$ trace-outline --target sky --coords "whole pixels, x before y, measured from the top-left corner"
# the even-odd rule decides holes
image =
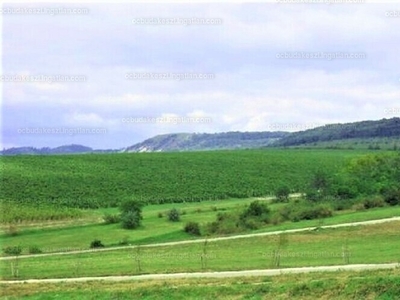
[[[4,4],[2,8],[2,59],[1,148],[26,146],[49,147],[72,144],[81,144],[97,149],[117,149],[129,146],[159,134],[187,132],[206,133],[234,131],[299,131],[327,124],[400,117],[400,4],[354,3],[336,4],[316,3],[290,4],[277,1],[272,3],[201,3],[61,4]]]

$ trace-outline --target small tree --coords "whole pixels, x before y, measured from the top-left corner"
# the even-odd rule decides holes
[[[132,200],[122,203],[120,207],[121,215],[120,214],[121,219],[122,227],[126,229],[134,229],[140,226],[141,224],[141,220],[143,219],[142,215],[142,211],[143,203],[139,201],[135,200]]]
[[[247,209],[242,213],[241,218],[243,219],[247,217],[261,217],[269,214],[270,213],[270,209],[269,209],[267,204],[259,201],[255,201],[251,202]]]
[[[275,267],[280,267],[281,260],[281,256],[283,248],[287,246],[288,242],[288,239],[286,234],[281,233],[281,234],[278,235],[277,247],[273,250],[272,257],[272,266]]]
[[[319,170],[314,175],[311,181],[310,186],[307,192],[306,193],[306,197],[308,200],[316,202],[321,200],[326,196],[328,195],[330,186],[331,185],[330,180],[330,179],[327,174],[323,171]]]
[[[202,269],[205,269],[207,266],[207,249],[208,241],[209,240],[205,239],[202,250],[201,259],[201,263]]]
[[[8,255],[12,255],[15,256],[15,260],[10,262],[11,266],[11,276],[15,277],[19,277],[18,257],[21,253],[22,251],[22,247],[20,246],[14,246],[12,247],[7,247],[4,249],[4,253]]]
[[[287,186],[281,186],[276,192],[275,194],[276,198],[279,202],[288,202],[289,198],[290,190]]]
[[[142,269],[141,260],[141,247],[139,243],[134,249],[134,253],[135,252],[133,256],[136,263],[136,269],[137,273],[141,273]]]
[[[141,224],[142,217],[140,213],[136,211],[129,211],[125,213],[122,213],[121,215],[121,219],[122,227],[125,229],[134,229],[140,226]]]
[[[179,222],[180,220],[180,212],[175,208],[171,209],[168,213],[168,220],[174,222]]]

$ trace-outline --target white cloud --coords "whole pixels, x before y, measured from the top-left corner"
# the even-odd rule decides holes
[[[3,129],[7,134],[5,144],[30,145],[32,141],[14,136],[15,127],[36,125],[59,126],[84,126],[107,127],[112,134],[105,137],[86,137],[76,141],[90,146],[107,147],[123,147],[160,133],[175,132],[216,132],[236,130],[268,130],[269,124],[294,122],[303,124],[353,121],[388,117],[384,109],[396,107],[400,99],[399,64],[400,40],[399,19],[384,17],[387,10],[400,9],[400,4],[324,5],[283,5],[261,3],[245,4],[153,4],[105,4],[87,5],[91,13],[87,16],[74,17],[70,16],[34,17],[5,16],[3,22],[3,68],[5,74],[74,74],[87,76],[87,82],[66,84],[45,82],[24,84],[8,83],[3,85]],[[210,17],[223,19],[223,24],[215,26],[133,26],[130,21],[136,17],[170,17]],[[368,58],[361,60],[304,60],[276,59],[276,53],[285,51],[320,51],[365,52]],[[126,72],[191,72],[215,74],[215,79],[205,81],[197,80],[125,80]],[[125,124],[120,121],[125,117],[154,117],[158,116],[189,117],[211,117],[213,122],[209,124]],[[54,143],[48,146],[57,146],[61,140],[53,141],[36,139],[34,143]]]

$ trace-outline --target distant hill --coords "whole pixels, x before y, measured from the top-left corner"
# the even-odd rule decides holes
[[[286,147],[295,146],[300,146],[320,144],[328,145],[331,144],[337,144],[338,141],[344,142],[351,141],[371,141],[371,143],[384,139],[400,139],[400,118],[393,118],[391,119],[384,119],[376,121],[364,121],[351,123],[337,124],[331,124],[303,131],[293,133],[275,142],[273,146],[282,146]]]
[[[86,153],[95,152],[92,148],[80,145],[71,144],[73,145],[66,145],[54,148],[44,147],[45,148],[23,147],[19,147],[6,149],[0,152],[5,155],[18,155],[22,154],[29,155],[35,155],[58,154],[69,154],[82,153]]]
[[[27,147],[11,148],[0,151],[0,155],[17,155],[21,154],[30,155],[63,154],[94,153],[144,152],[200,151],[207,150],[244,149],[272,147],[326,148],[337,149],[377,149],[398,150],[400,146],[400,117],[375,121],[365,121],[341,124],[331,124],[308,130],[293,133],[285,132],[236,132],[214,133],[179,133],[159,135],[123,149],[95,150],[89,147],[74,144],[52,148],[41,148]]]
[[[228,132],[224,133],[216,133],[212,134],[204,133],[183,133],[159,135],[132,146],[126,148],[124,152],[154,152],[177,151],[215,150],[224,149],[234,149],[257,148],[268,146],[280,139],[287,136],[290,133],[284,132]]]

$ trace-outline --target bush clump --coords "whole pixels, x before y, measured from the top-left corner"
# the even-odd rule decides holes
[[[121,214],[121,223],[123,228],[126,229],[134,229],[140,226],[142,218],[141,214],[137,212],[133,211],[131,211]]]
[[[189,222],[185,225],[184,230],[185,232],[192,235],[200,236],[201,234],[200,227],[198,223],[196,222]]]
[[[119,223],[121,220],[120,216],[117,214],[110,214],[106,213],[103,217],[104,222],[107,224],[112,224]]]
[[[375,198],[370,198],[365,200],[363,204],[365,208],[365,209],[369,209],[378,207],[382,207],[385,206],[385,201],[380,197],[373,197]]]
[[[38,254],[42,253],[42,251],[38,246],[34,245],[33,245],[28,248],[28,252],[31,254]]]
[[[4,248],[3,251],[6,255],[12,255],[17,256],[21,254],[22,252],[22,247],[20,246],[8,246]]]
[[[100,240],[97,239],[93,240],[90,244],[90,248],[92,249],[97,248],[101,248],[105,247]]]
[[[388,191],[386,191],[384,197],[384,201],[388,204],[392,206],[399,205],[400,205],[400,189],[392,189]]]
[[[125,229],[134,229],[140,226],[143,218],[142,215],[142,211],[143,203],[139,201],[135,200],[128,200],[130,201],[123,202],[120,207],[121,214],[120,216],[122,227]]]
[[[333,209],[329,205],[325,204],[319,204],[317,205],[313,204],[311,205],[302,204],[298,205],[289,205],[283,208],[278,212],[283,220],[288,220],[296,222],[303,220],[310,220],[329,217],[333,216]]]
[[[180,212],[175,208],[171,209],[168,213],[168,220],[172,222],[179,222],[180,220]]]
[[[245,208],[241,210],[227,213],[218,213],[215,222],[207,223],[206,228],[207,232],[211,234],[230,234],[242,232],[248,230],[253,230],[258,229],[264,225],[270,222],[270,210],[266,203],[259,201],[254,201],[249,205]]]

